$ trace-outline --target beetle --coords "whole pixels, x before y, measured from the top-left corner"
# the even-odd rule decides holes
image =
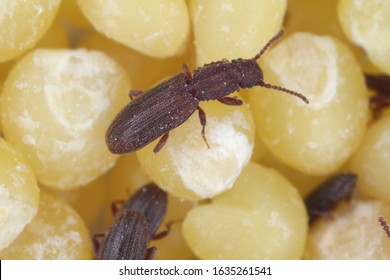
[[[165,216],[167,205],[167,193],[159,188],[155,183],[149,183],[141,188],[130,197],[123,205],[123,207],[116,212],[114,221],[104,236],[102,241],[99,245],[95,235],[94,244],[96,253],[96,259],[136,260],[152,259],[157,251],[157,247],[152,247],[148,248],[148,244],[155,234]],[[164,231],[158,234],[159,238],[168,234]]]
[[[390,105],[390,76],[386,75],[377,75],[365,74],[365,79],[367,87],[377,92],[377,94],[370,97],[370,106],[373,112],[375,118],[379,117],[383,109]]]
[[[298,97],[308,104],[308,100],[304,95],[282,87],[265,83],[263,79],[263,73],[257,61],[271,45],[283,35],[284,31],[282,30],[273,37],[269,41],[254,58],[246,59],[240,58],[229,61],[225,59],[205,65],[199,68],[192,73],[186,64],[183,64],[183,73],[178,74],[147,91],[131,90],[129,96],[140,96],[122,109],[116,116],[106,132],[106,143],[109,150],[115,154],[122,154],[132,152],[142,148],[156,139],[161,137],[154,149],[154,153],[158,153],[166,142],[170,131],[183,123],[197,110],[202,128],[201,133],[203,140],[209,148],[205,135],[206,115],[199,105],[200,101],[217,100],[227,105],[242,105],[242,100],[227,96],[241,88],[251,88],[255,86],[259,86],[288,93]]]
[[[318,218],[328,214],[331,210],[335,208],[340,201],[350,198],[355,187],[357,180],[357,175],[355,174],[346,172],[334,176],[330,178],[324,182],[316,189],[305,198],[305,203],[306,207],[309,217],[309,224],[311,224]]]

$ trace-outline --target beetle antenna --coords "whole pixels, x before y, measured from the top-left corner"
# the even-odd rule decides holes
[[[272,89],[288,93],[299,98],[305,102],[305,103],[309,104],[309,100],[303,95],[299,93],[282,87],[274,85],[269,84],[264,82],[265,81],[260,81],[259,84],[261,86],[270,89]]]
[[[384,217],[380,216],[379,215],[378,220],[379,222],[383,228],[388,237],[390,238],[390,229],[388,224]]]
[[[262,49],[253,59],[256,61],[260,58],[273,43],[279,39],[284,35],[284,31],[282,28],[275,36],[271,38],[268,42]]]

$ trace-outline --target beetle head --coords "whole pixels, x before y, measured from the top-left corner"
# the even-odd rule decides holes
[[[273,43],[283,36],[284,32],[283,30],[280,30],[275,36],[271,38],[255,57],[251,59],[237,59],[232,61],[233,67],[235,70],[240,82],[239,83],[240,87],[245,88],[250,88],[259,85],[264,86],[263,76],[263,72],[257,63],[257,61],[266,51]]]
[[[257,63],[254,59],[241,59],[241,58],[232,61],[232,65],[235,72],[238,77],[239,81],[239,86],[242,88],[250,88],[260,84],[263,79],[263,73],[261,69]]]

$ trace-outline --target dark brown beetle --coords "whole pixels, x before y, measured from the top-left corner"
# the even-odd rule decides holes
[[[390,105],[390,76],[386,75],[377,75],[365,74],[365,78],[367,86],[378,93],[370,98],[370,106],[376,118],[380,116],[382,110]]]
[[[94,239],[97,252],[96,259],[137,260],[152,259],[157,250],[155,247],[147,248],[150,240],[154,235],[165,216],[167,205],[167,193],[159,188],[155,183],[149,183],[140,189],[135,193],[124,203],[122,208],[116,212],[116,216],[114,222],[104,236],[100,246]]]
[[[192,74],[187,65],[183,64],[184,73],[178,74],[145,92],[139,91],[129,91],[132,96],[140,95],[141,96],[130,103],[120,111],[108,129],[106,136],[106,142],[109,149],[112,153],[121,154],[135,151],[145,146],[161,136],[160,140],[154,149],[155,154],[161,149],[167,140],[169,131],[182,124],[192,115],[194,111],[198,110],[202,130],[201,134],[208,147],[205,135],[206,115],[199,105],[200,101],[217,100],[228,105],[241,105],[243,101],[227,96],[241,88],[250,88],[256,86],[260,86],[288,93],[298,97],[308,104],[308,99],[300,93],[264,82],[263,73],[257,61],[270,46],[274,42],[284,34],[282,30],[272,38],[255,57],[248,59],[241,58],[230,61],[225,59],[205,65],[195,70]]]
[[[357,181],[357,175],[350,173],[343,173],[338,175],[334,176],[327,180],[323,183],[316,189],[306,197],[305,202],[306,208],[308,212],[309,216],[309,224],[313,223],[316,219],[325,215],[329,214],[329,212],[335,208],[342,200],[349,199],[351,196]]]

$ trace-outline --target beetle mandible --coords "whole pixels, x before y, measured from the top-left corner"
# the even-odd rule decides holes
[[[157,153],[166,142],[170,131],[183,123],[197,110],[202,127],[201,134],[207,146],[209,147],[205,135],[206,117],[205,113],[199,106],[200,101],[217,100],[228,105],[242,105],[242,100],[227,96],[241,88],[248,88],[259,86],[285,92],[298,97],[308,104],[308,99],[303,95],[291,90],[264,82],[263,73],[257,61],[271,45],[283,35],[284,31],[282,30],[273,37],[269,41],[255,57],[248,59],[239,58],[229,61],[225,59],[207,64],[191,73],[187,65],[183,64],[183,73],[178,74],[145,92],[133,90],[129,92],[130,96],[140,96],[123,108],[117,115],[107,130],[106,139],[107,146],[112,153],[121,154],[136,151],[162,136],[153,151]]]

